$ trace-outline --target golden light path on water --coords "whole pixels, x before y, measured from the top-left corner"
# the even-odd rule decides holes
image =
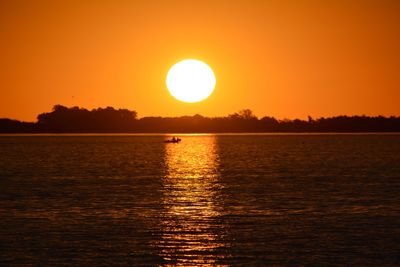
[[[219,205],[221,185],[219,181],[218,164],[218,157],[216,151],[216,136],[212,135],[200,138],[195,136],[187,137],[179,144],[166,144],[165,150],[166,174],[163,181],[163,201],[164,211],[162,223],[162,232],[159,246],[160,250],[160,256],[167,262],[174,266],[179,265],[215,265],[218,258],[218,250],[226,246],[222,241],[224,227],[219,218],[221,205]]]

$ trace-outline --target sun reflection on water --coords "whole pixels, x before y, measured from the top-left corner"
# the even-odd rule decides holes
[[[161,237],[159,247],[161,256],[167,264],[175,265],[215,265],[218,259],[219,251],[226,246],[222,241],[223,232],[224,228],[220,218],[220,194],[221,186],[219,182],[218,161],[216,150],[216,136],[211,135],[207,138],[186,137],[180,144],[166,144],[165,151],[166,174],[163,180],[163,208]]]

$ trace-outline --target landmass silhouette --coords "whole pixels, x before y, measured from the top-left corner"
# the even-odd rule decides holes
[[[313,133],[324,132],[400,132],[400,117],[393,116],[389,117],[377,116],[373,117],[365,116],[339,116],[314,119],[309,116],[307,120],[296,119],[292,120],[287,119],[279,120],[273,117],[267,117],[257,118],[250,109],[245,109],[233,114],[223,117],[205,117],[200,115],[175,117],[148,117],[138,118],[136,111],[125,109],[116,109],[112,107],[100,108],[90,110],[78,107],[69,108],[61,105],[55,105],[51,112],[39,114],[36,122],[24,122],[5,118],[0,120],[0,133],[225,133],[253,132],[257,133],[266,132],[280,132],[284,133],[305,132]]]

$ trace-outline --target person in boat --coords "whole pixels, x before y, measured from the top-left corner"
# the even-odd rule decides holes
[[[181,141],[181,139],[176,137],[174,137],[170,139],[165,141],[166,142],[168,142],[177,143]]]

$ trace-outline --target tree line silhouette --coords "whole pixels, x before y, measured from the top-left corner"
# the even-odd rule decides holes
[[[227,132],[400,132],[400,117],[393,116],[389,117],[378,116],[374,117],[364,116],[340,116],[314,119],[309,116],[307,120],[293,119],[278,120],[272,117],[257,118],[248,108],[224,117],[216,117],[210,118],[199,115],[175,117],[150,117],[138,118],[136,111],[125,109],[115,109],[110,107],[88,110],[84,108],[74,107],[69,108],[61,105],[55,105],[51,112],[39,114],[36,122],[24,122],[8,119],[0,119],[0,133],[201,133],[212,132],[216,133]]]

